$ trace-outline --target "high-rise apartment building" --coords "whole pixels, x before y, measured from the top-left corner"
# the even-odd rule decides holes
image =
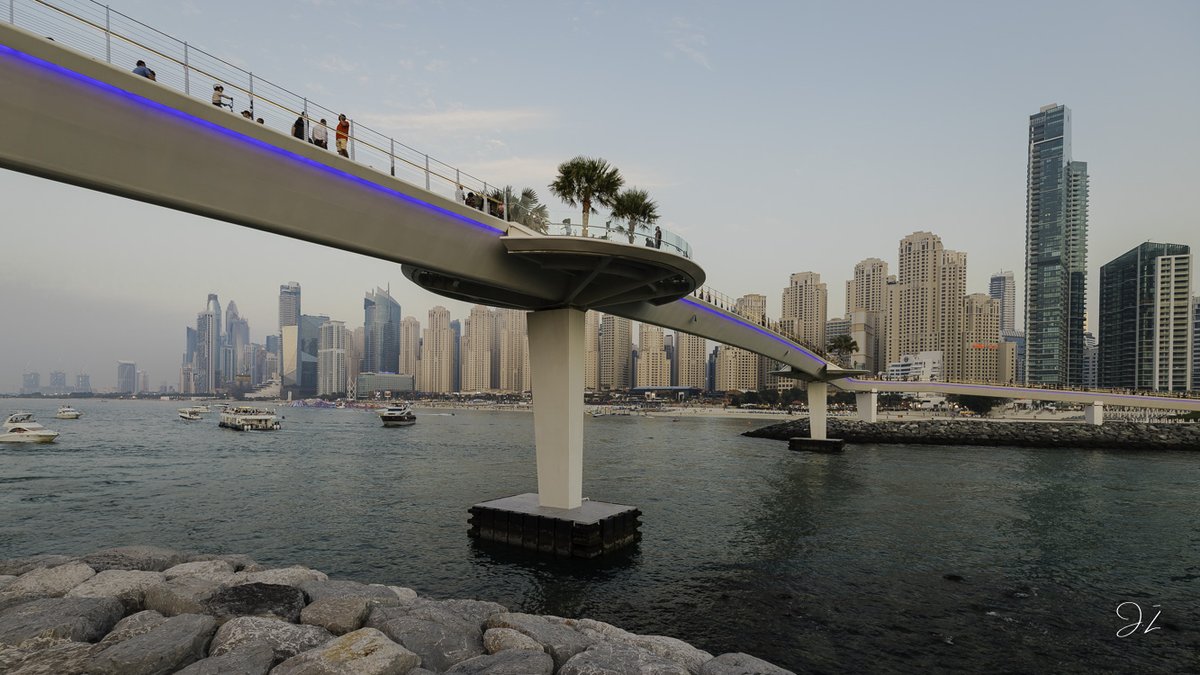
[[[812,272],[801,272],[790,274],[789,284],[782,292],[782,309],[780,317],[780,331],[794,339],[822,350],[826,348],[827,292],[826,284],[821,282],[819,274]],[[765,310],[765,296],[763,302]]]
[[[704,391],[708,389],[707,372],[707,366],[708,356],[706,352],[707,340],[701,337],[681,332],[675,332],[675,358],[678,375],[678,386],[694,388]]]
[[[942,352],[940,373],[945,380],[954,381],[962,377],[961,344],[964,325],[964,304],[966,277],[966,253],[944,249],[940,237],[929,232],[916,232],[901,239],[899,250],[899,271],[894,290],[889,285],[885,290],[890,313],[885,322],[890,335],[885,337],[890,360],[895,353],[901,356],[936,351]]]
[[[961,375],[959,379],[968,382],[1009,384],[1015,378],[1015,350],[1012,344],[1000,342],[999,327],[1002,306],[1000,301],[982,293],[966,295],[963,301],[963,326],[960,351]]]
[[[1098,339],[1094,333],[1090,331],[1084,331],[1084,358],[1083,387],[1089,389],[1095,389],[1098,385],[1099,351]]]
[[[359,326],[351,330],[347,329],[346,368],[346,377],[347,383],[345,391],[348,398],[358,399],[357,383],[358,377],[361,372],[361,361],[365,346],[365,327]]]
[[[138,393],[138,388],[137,371],[136,362],[118,361],[117,370],[117,386],[116,391],[119,393]]]
[[[632,322],[627,318],[604,314],[601,319],[600,330],[599,371],[598,382],[599,388],[612,390],[627,389],[632,386]]]
[[[462,321],[455,319],[449,322],[451,334],[451,364],[450,368],[451,386],[451,391],[462,391],[461,374],[461,349],[463,330]]]
[[[399,373],[404,374],[417,375],[419,371],[421,332],[421,325],[418,319],[412,316],[408,316],[403,318],[400,324],[400,340]]]
[[[642,323],[639,328],[638,350],[639,354],[636,379],[638,387],[670,387],[670,367],[665,349],[665,341],[663,328]]]
[[[593,310],[587,310],[585,314],[584,333],[584,384],[585,390],[596,391],[599,385],[599,350],[600,314]]]
[[[76,374],[75,392],[85,393],[91,392],[90,375],[86,374]]]
[[[496,386],[492,379],[492,364],[495,316],[493,309],[482,305],[474,305],[464,323],[461,345],[461,381],[462,391],[473,392],[477,391],[481,392],[493,390]]]
[[[386,373],[396,373],[399,367],[400,349],[401,306],[393,299],[388,290],[378,288],[364,296],[364,314],[365,348],[361,370],[365,372]]]
[[[1014,273],[1010,271],[1000,271],[991,276],[989,284],[989,296],[1000,303],[1000,321],[999,328],[1000,332],[1012,331],[1016,329],[1015,309],[1016,301],[1015,280]]]
[[[294,393],[300,385],[302,377],[301,367],[299,322],[301,314],[301,288],[298,282],[290,282],[280,286],[279,299],[279,323],[280,335],[278,349],[279,358],[278,363],[281,385],[281,392]]]
[[[886,318],[889,302],[888,263],[878,258],[868,258],[855,265],[854,278],[848,285],[846,316],[850,321],[850,336],[859,347],[851,357],[851,367],[864,368],[870,371],[882,370],[886,366],[887,332]]]
[[[722,345],[717,355],[715,369],[715,389],[719,391],[756,391],[764,386],[767,372],[772,362],[755,353],[738,348]],[[819,283],[819,276],[803,277],[807,283],[792,298],[793,304],[784,311],[807,312],[809,305],[800,304],[807,300],[820,299],[813,306],[813,314],[819,314],[819,308],[824,306],[824,284]],[[766,308],[766,296],[759,294],[746,294],[734,302],[733,312],[752,323],[759,324],[765,320]],[[790,324],[793,330],[804,330],[800,316],[781,319],[781,330],[787,330],[785,322],[793,319],[796,323]],[[795,281],[789,289],[797,288]],[[806,276],[813,273],[800,273]],[[794,281],[798,275],[792,275]],[[788,301],[785,297],[785,306]]]
[[[425,329],[422,344],[419,381],[422,391],[429,393],[451,393],[454,382],[452,376],[454,341],[454,334],[451,329],[450,312],[445,307],[437,306],[429,310],[427,325]]]
[[[496,323],[499,336],[498,343],[498,351],[499,373],[497,385],[501,391],[518,393],[531,390],[528,337],[527,328],[527,312],[519,309],[497,309],[496,314]]]
[[[1026,381],[1031,385],[1081,386],[1083,378],[1083,328],[1086,286],[1088,187],[1087,163],[1072,160],[1070,111],[1064,106],[1051,104],[1030,117],[1028,145],[1025,286]]]
[[[1100,280],[1098,386],[1161,391],[1186,391],[1191,387],[1193,336],[1191,297],[1192,256],[1187,245],[1145,242],[1101,267]]]
[[[1192,380],[1192,385],[1193,391],[1200,390],[1200,296],[1195,296],[1192,302],[1193,324],[1193,344],[1192,357],[1193,361]]]
[[[21,395],[40,393],[41,387],[40,373],[35,372],[24,373],[22,377],[22,386],[20,392]]]
[[[340,321],[327,321],[319,327],[317,373],[317,396],[345,394],[347,390],[347,376],[346,365],[348,346],[348,337],[344,323]]]
[[[219,357],[217,317],[211,308],[197,314],[196,343],[192,368],[196,393],[215,393],[219,387],[217,366]]]

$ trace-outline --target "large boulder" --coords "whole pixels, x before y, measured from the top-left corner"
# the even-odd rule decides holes
[[[796,675],[791,671],[785,670],[765,661],[744,653],[727,653],[716,657],[703,665],[700,670],[700,675]]]
[[[97,645],[58,638],[33,638],[15,646],[0,645],[0,672],[9,675],[84,675]]]
[[[501,613],[491,616],[486,623],[487,628],[509,628],[524,634],[541,644],[554,660],[556,669],[561,668],[569,660],[597,642],[562,623],[552,621],[540,616],[518,613]]]
[[[341,635],[361,629],[373,606],[373,601],[364,597],[328,597],[316,601],[304,607],[300,615],[300,623],[322,627],[336,635]]]
[[[212,617],[193,614],[182,614],[166,620],[149,631],[126,640],[95,655],[89,670],[96,675],[167,675],[203,658],[208,644],[216,628],[216,623]]]
[[[485,649],[489,655],[508,650],[528,650],[544,652],[544,648],[540,643],[524,634],[515,630],[507,628],[489,628],[484,632],[483,641]]]
[[[410,606],[373,608],[365,625],[380,630],[389,638],[420,656],[422,665],[437,672],[443,672],[458,662],[484,654],[481,629],[477,624],[432,603]]]
[[[218,582],[226,583],[232,581],[235,570],[232,564],[224,560],[209,560],[181,563],[162,572],[168,581],[181,576],[193,576]]]
[[[179,551],[153,546],[126,546],[104,549],[83,557],[82,560],[98,571],[110,569],[152,571],[161,572],[184,561],[184,557]]]
[[[256,617],[239,617],[230,620],[219,628],[210,646],[209,656],[220,656],[248,643],[261,642],[271,645],[276,661],[281,661],[318,646],[334,637],[331,633],[320,627],[290,624],[279,620]]]
[[[258,582],[262,583],[298,586],[307,581],[323,581],[329,579],[324,573],[301,566],[294,566],[285,568],[271,569],[252,572],[238,572],[231,583],[237,584]]]
[[[666,636],[649,635],[651,636],[634,636],[631,644],[658,656],[675,662],[683,666],[693,675],[698,675],[703,665],[713,659],[713,655],[708,652],[701,650],[681,640]]]
[[[147,589],[164,581],[163,573],[132,570],[104,570],[69,591],[66,597],[111,597],[120,600],[123,604],[127,613],[139,612],[143,609],[145,593]]]
[[[104,636],[123,617],[124,609],[120,601],[110,598],[44,598],[10,608],[0,613],[0,645],[14,645],[37,636],[69,639],[81,642],[94,642]]]
[[[231,618],[239,616],[260,616],[273,617],[294,623],[300,620],[301,611],[305,606],[305,595],[299,588],[285,585],[260,583],[249,583],[219,590],[208,598],[204,604],[207,614],[211,614],[221,623]]]
[[[673,661],[657,656],[635,646],[616,642],[609,642],[596,645],[570,658],[557,672],[561,675],[623,675],[629,673],[635,673],[639,675],[689,675],[689,671],[683,666]]]
[[[17,558],[0,560],[0,575],[10,575],[19,576],[38,568],[59,566],[75,561],[72,557],[63,555],[46,554]]]
[[[4,590],[4,589],[18,578],[17,576],[13,575],[0,575],[0,591]]]
[[[204,614],[207,610],[206,601],[224,586],[221,583],[194,576],[182,576],[150,587],[145,591],[144,608],[157,611],[166,616],[172,616],[180,614]]]
[[[35,597],[61,597],[77,586],[94,577],[97,571],[82,562],[72,562],[66,564],[48,568],[37,568],[25,573],[8,585],[4,592],[8,594]]]
[[[244,554],[195,554],[187,557],[187,562],[215,561],[213,560],[228,562],[232,567],[234,572],[244,571],[248,568],[260,569],[258,563],[248,556]]]
[[[420,664],[420,658],[414,653],[391,641],[380,631],[370,628],[363,628],[335,639],[317,648],[304,652],[285,661],[271,671],[273,675],[399,675],[407,673]]]
[[[386,587],[380,586],[372,586],[348,580],[311,580],[302,582],[298,586],[308,598],[308,602],[315,602],[322,599],[339,597],[361,597],[376,600],[379,604],[394,605],[401,604],[396,594]]]
[[[417,600],[418,596],[415,590],[405,587],[391,585],[375,584],[368,584],[373,587],[388,588],[401,602],[401,604],[407,604]]]
[[[464,599],[450,599],[439,601],[432,601],[437,606],[479,625],[482,631],[487,620],[494,615],[508,612],[508,608],[495,602]]]
[[[517,650],[508,650],[499,653],[479,656],[460,662],[445,672],[448,674],[461,675],[552,675],[554,671],[554,662],[551,656],[541,651]]]
[[[198,661],[178,672],[177,675],[267,675],[276,661],[275,652],[271,645],[265,642],[250,642],[220,656],[214,656]]]
[[[96,646],[101,649],[106,649],[119,643],[148,632],[167,621],[166,617],[153,610],[145,610],[126,617],[120,620]]]

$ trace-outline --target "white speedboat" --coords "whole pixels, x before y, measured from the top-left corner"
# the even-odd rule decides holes
[[[188,421],[196,421],[202,419],[202,413],[198,410],[194,408],[178,408],[178,414],[181,419]]]
[[[387,407],[379,410],[378,413],[384,426],[389,427],[410,426],[416,423],[416,418],[407,404],[400,404]]]
[[[70,406],[62,406],[56,413],[55,417],[59,419],[77,419],[81,417],[82,413]]]
[[[3,425],[3,431],[0,435],[0,442],[50,443],[54,441],[59,434],[44,427],[35,421],[33,414],[25,412],[18,412],[9,416]]]
[[[272,411],[266,409],[241,406],[230,406],[221,412],[218,426],[243,431],[263,431],[280,429],[281,425]]]

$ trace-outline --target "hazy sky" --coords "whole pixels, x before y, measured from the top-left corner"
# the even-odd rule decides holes
[[[815,271],[829,284],[829,316],[842,314],[844,283],[859,259],[879,256],[895,267],[898,239],[918,229],[938,233],[947,247],[968,252],[968,292],[985,291],[989,275],[1001,269],[1015,270],[1022,294],[1027,120],[1044,103],[1064,103],[1072,109],[1074,159],[1088,161],[1091,176],[1089,309],[1094,313],[1099,266],[1147,239],[1200,246],[1200,2],[1181,2],[549,2],[475,3],[364,0],[264,2],[114,0],[113,7],[489,181],[536,188],[558,220],[571,214],[545,190],[558,163],[578,154],[604,157],[658,201],[663,227],[687,237],[712,286],[732,295],[766,293],[773,316],[790,272]],[[177,382],[185,332],[211,291],[236,302],[258,342],[277,325],[277,286],[291,280],[303,284],[303,311],[361,325],[363,292],[390,284],[405,313],[425,321],[428,308],[443,303],[460,319],[468,309],[410,285],[395,265],[0,170],[0,230],[5,242],[0,284],[7,302],[0,339],[0,391],[16,391],[24,371],[89,372],[95,387],[113,387],[117,359],[136,360],[154,385]]]

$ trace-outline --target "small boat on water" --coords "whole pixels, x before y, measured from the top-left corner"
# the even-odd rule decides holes
[[[188,421],[197,421],[202,419],[202,412],[194,408],[178,408],[178,414],[181,419]]]
[[[266,409],[243,406],[232,406],[221,411],[218,427],[228,428],[241,431],[264,431],[281,429],[281,425],[272,411]]]
[[[378,412],[384,427],[391,427],[410,426],[416,423],[416,418],[407,403],[387,407],[379,410]]]
[[[3,424],[3,431],[0,435],[0,442],[46,443],[53,442],[59,434],[44,427],[35,421],[32,413],[18,412],[9,416]]]
[[[82,416],[82,412],[79,411],[70,406],[61,406],[55,416],[58,419],[77,419]]]

